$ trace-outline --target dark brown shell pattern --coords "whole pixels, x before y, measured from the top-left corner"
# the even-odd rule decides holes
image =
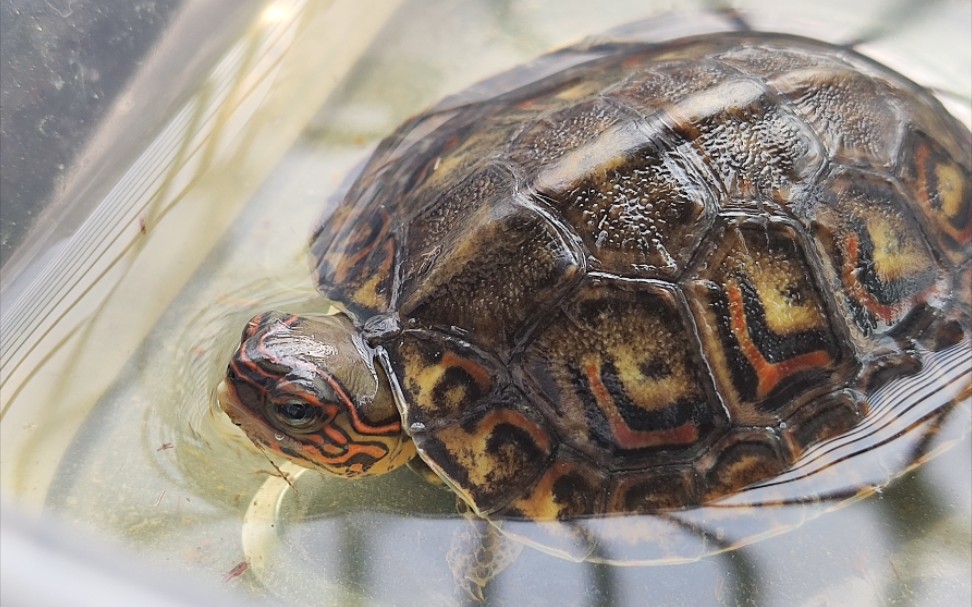
[[[908,352],[918,343],[935,350],[969,335],[972,234],[970,133],[924,89],[851,50],[786,35],[729,33],[659,44],[612,44],[588,50],[585,62],[487,100],[437,108],[412,120],[382,144],[345,200],[314,236],[312,251],[321,292],[348,312],[380,352],[400,400],[404,421],[424,460],[481,515],[544,520],[627,512],[655,512],[702,504],[781,472],[811,445],[846,432],[868,414],[867,393],[886,379],[917,370]]]

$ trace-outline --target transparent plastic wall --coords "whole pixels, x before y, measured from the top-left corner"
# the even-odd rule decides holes
[[[129,563],[89,545],[90,529],[73,539],[74,526],[58,522],[66,516],[45,509],[53,478],[79,429],[169,305],[218,242],[230,224],[385,23],[396,2],[206,2],[188,1],[136,6],[126,3],[12,3],[4,5],[4,134],[1,172],[4,179],[0,372],[3,527],[4,598],[22,604],[49,604],[85,593],[84,576],[108,584],[102,594],[88,594],[93,604],[109,596],[125,603],[111,577],[132,577]],[[79,577],[79,585],[48,586],[44,571],[62,571]],[[150,584],[163,600],[180,585]],[[31,129],[51,128],[61,118],[50,137],[32,136]],[[113,68],[117,83],[95,86]],[[63,119],[66,111],[75,111],[75,124]],[[148,577],[135,575],[134,592]],[[74,97],[57,96],[66,86]]]

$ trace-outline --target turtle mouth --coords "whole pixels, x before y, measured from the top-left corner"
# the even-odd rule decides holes
[[[241,402],[238,397],[235,390],[226,378],[219,382],[216,388],[216,396],[217,402],[220,408],[231,420],[237,426],[242,427],[247,421],[252,420],[252,415]]]

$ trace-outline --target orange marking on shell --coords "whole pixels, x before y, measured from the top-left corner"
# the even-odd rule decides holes
[[[917,178],[919,182],[919,192],[928,208],[937,211],[942,211],[942,205],[934,200],[936,196],[941,196],[941,192],[930,190],[930,182],[938,183],[939,189],[943,186],[938,181],[938,176],[929,176],[929,168],[933,171],[940,165],[930,158],[932,153],[927,145],[919,145],[915,156],[917,172]],[[961,245],[966,245],[972,242],[972,221],[967,220],[964,229],[957,227],[952,221],[952,217],[946,212],[942,212],[948,220],[943,226],[939,221],[939,227],[945,231],[955,242]]]
[[[528,432],[536,445],[542,450],[548,453],[551,449],[550,438],[543,428],[530,418],[519,412],[511,409],[499,409],[486,415],[479,424],[477,431],[484,435],[490,434],[500,425],[507,424]]]
[[[443,367],[457,367],[468,373],[484,393],[491,388],[493,382],[493,378],[488,369],[468,358],[460,356],[450,351],[443,353],[442,362]]]
[[[863,285],[855,276],[856,267],[859,260],[859,239],[855,236],[849,236],[844,240],[847,254],[842,269],[842,281],[849,294],[862,306],[886,322],[892,322],[897,314],[894,307],[880,303],[874,296],[865,289]]]
[[[627,449],[647,448],[661,445],[684,444],[690,444],[696,442],[699,437],[697,427],[689,422],[671,429],[646,431],[633,429],[626,423],[609,391],[602,381],[600,375],[600,367],[595,361],[586,365],[584,369],[592,392],[599,406],[609,420],[612,432],[618,444]]]
[[[606,387],[600,379],[600,366],[596,363],[589,363],[584,369],[587,376],[592,391],[596,399],[602,408],[613,407],[613,399]]]
[[[801,371],[824,366],[832,359],[826,352],[820,350],[800,355],[778,363],[772,363],[766,360],[750,336],[747,322],[745,317],[743,297],[738,285],[727,285],[729,303],[731,328],[744,355],[756,373],[758,379],[757,398],[765,398],[784,378]]]

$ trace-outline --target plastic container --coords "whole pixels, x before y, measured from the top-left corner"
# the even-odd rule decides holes
[[[211,390],[245,319],[253,312],[283,305],[294,311],[319,307],[306,273],[306,240],[312,226],[377,140],[439,98],[543,52],[665,10],[646,2],[471,2],[454,5],[418,2],[174,3],[162,19],[140,17],[120,3],[116,11],[67,3],[29,14],[32,27],[79,32],[78,41],[95,48],[127,31],[133,36],[126,76],[83,116],[88,128],[65,120],[50,137],[12,139],[10,132],[29,133],[37,115],[57,115],[57,107],[13,113],[9,99],[41,106],[50,98],[5,97],[29,80],[14,68],[32,49],[4,47],[3,229],[0,471],[3,493],[3,600],[18,604],[56,604],[70,587],[104,605],[124,587],[138,594],[140,604],[211,604],[241,600],[239,594],[274,604],[453,604],[466,599],[450,584],[445,552],[460,525],[450,494],[417,483],[407,473],[352,487],[299,475],[291,492],[273,467],[212,407]],[[602,604],[759,602],[767,605],[891,601],[909,597],[921,604],[969,603],[972,562],[967,543],[972,509],[967,410],[957,424],[960,444],[874,498],[729,556],[676,567],[618,568],[569,563],[527,550],[491,599],[500,604],[526,600]],[[864,39],[859,50],[936,90],[949,109],[968,125],[972,112],[972,10],[967,2],[934,3],[920,8],[877,0],[848,9],[840,3],[739,2],[753,26],[843,42]],[[49,45],[50,71],[30,70],[36,92],[68,87],[81,99],[94,73],[106,75],[118,52],[70,58],[76,47]],[[31,180],[11,170],[17,146],[29,146]],[[47,584],[53,563],[65,564],[57,585]],[[31,209],[15,216],[8,203]]]

